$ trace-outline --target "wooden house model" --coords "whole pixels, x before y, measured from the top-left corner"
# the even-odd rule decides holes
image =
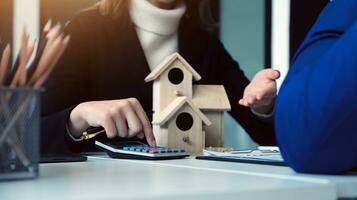
[[[145,82],[153,81],[153,129],[157,144],[161,146],[176,148],[183,148],[193,154],[199,154],[205,146],[211,146],[220,147],[224,145],[224,128],[223,113],[230,110],[230,104],[227,95],[223,86],[219,85],[193,85],[193,81],[198,81],[202,78],[185,59],[176,52],[168,57],[145,78]]]
[[[173,100],[163,111],[156,115],[152,122],[154,126],[160,126],[160,135],[156,135],[158,138],[158,143],[165,146],[180,148],[183,148],[190,152],[194,154],[199,154],[205,145],[205,133],[203,130],[203,125],[209,126],[211,123],[207,117],[190,101],[188,97],[182,96]]]

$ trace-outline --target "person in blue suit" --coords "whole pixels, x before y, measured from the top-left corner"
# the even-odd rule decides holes
[[[275,125],[278,142],[286,163],[298,172],[315,173],[340,173],[357,167],[357,0],[336,0],[329,3],[322,13],[298,51],[293,60],[291,69],[284,82],[277,98],[275,114]]]
[[[357,167],[357,0],[334,0],[329,3],[320,15],[317,21],[307,36],[293,59],[291,69],[284,81],[276,100],[275,111],[275,125],[277,141],[285,161],[290,166],[297,172],[334,174],[348,171]],[[269,87],[259,91],[257,87],[247,86],[240,104],[251,107],[265,99],[273,98],[275,87]],[[263,80],[257,75],[250,85],[257,85],[256,83]],[[275,80],[265,80],[267,84],[274,85]]]

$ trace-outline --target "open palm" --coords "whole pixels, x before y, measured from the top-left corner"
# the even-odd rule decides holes
[[[261,113],[267,113],[271,112],[273,108],[277,90],[276,80],[280,77],[279,71],[271,69],[266,69],[258,72],[254,77],[249,85],[245,89],[244,93],[243,98],[239,100],[239,104],[247,107],[251,107],[255,111]]]

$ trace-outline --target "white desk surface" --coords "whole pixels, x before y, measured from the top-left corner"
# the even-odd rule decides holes
[[[336,192],[334,185],[325,180],[315,179],[299,179],[287,177],[262,176],[252,173],[243,173],[239,170],[224,170],[214,166],[206,161],[200,161],[192,159],[165,161],[155,162],[151,161],[105,160],[89,158],[88,162],[59,164],[40,164],[40,178],[36,180],[5,182],[0,183],[0,199],[4,200],[59,199],[68,199],[72,200],[83,199],[87,200],[110,199],[178,199],[187,200],[192,199],[196,200],[205,199],[318,199],[337,199]]]
[[[357,173],[353,173],[342,175],[325,175],[303,174],[294,172],[291,168],[287,167],[273,166],[269,165],[251,164],[242,163],[224,162],[213,161],[203,160],[198,160],[191,158],[192,159],[179,160],[163,161],[156,162],[156,164],[165,165],[172,165],[193,168],[207,169],[223,171],[232,171],[243,174],[260,176],[265,177],[286,178],[288,177],[297,180],[316,180],[316,179],[328,181],[336,187],[337,196],[340,198],[350,198],[357,199]]]

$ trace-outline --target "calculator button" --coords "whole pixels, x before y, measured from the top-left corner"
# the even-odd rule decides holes
[[[161,153],[167,153],[167,150],[166,149],[162,149],[158,151]]]
[[[154,154],[159,153],[155,150],[151,149],[150,151],[149,149],[149,153]]]

